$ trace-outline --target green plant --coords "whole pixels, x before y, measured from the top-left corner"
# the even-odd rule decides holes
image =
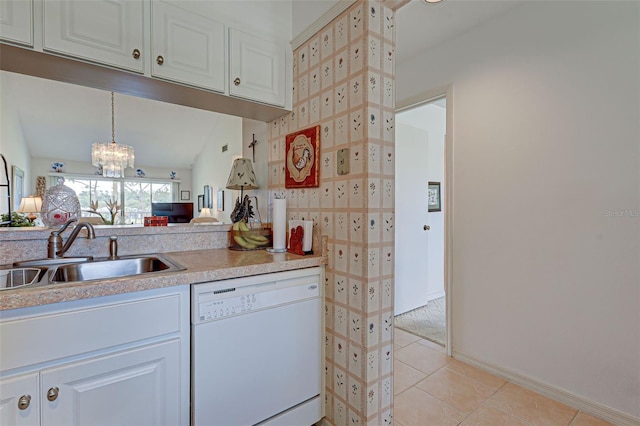
[[[32,227],[36,225],[29,221],[25,216],[21,215],[14,211],[11,215],[12,220],[11,227]],[[9,222],[9,214],[2,214],[0,218],[0,222]],[[9,224],[0,225],[0,226],[8,228]]]

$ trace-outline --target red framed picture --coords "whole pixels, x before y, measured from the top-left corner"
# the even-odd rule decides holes
[[[305,129],[286,135],[286,141],[285,178],[285,188],[319,187],[319,169],[318,165],[319,151],[319,142],[320,126]]]

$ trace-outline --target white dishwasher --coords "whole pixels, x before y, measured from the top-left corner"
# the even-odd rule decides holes
[[[321,267],[303,269],[192,285],[192,426],[247,426],[256,424],[274,426],[309,426],[323,418],[322,385],[322,326]]]

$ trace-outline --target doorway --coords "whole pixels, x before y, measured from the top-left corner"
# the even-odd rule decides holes
[[[447,321],[445,269],[445,150],[447,106],[446,97],[441,96],[414,107],[396,113],[396,187],[395,216],[396,230],[395,303],[394,311],[396,327],[445,347],[447,343]]]

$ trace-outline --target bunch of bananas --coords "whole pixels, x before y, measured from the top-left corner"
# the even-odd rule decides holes
[[[244,221],[234,222],[232,229],[235,231],[239,231],[247,233],[240,236],[240,233],[232,233],[233,240],[241,247],[247,249],[255,249],[261,246],[267,245],[269,243],[269,239],[262,235],[252,234],[248,232],[251,230]]]

